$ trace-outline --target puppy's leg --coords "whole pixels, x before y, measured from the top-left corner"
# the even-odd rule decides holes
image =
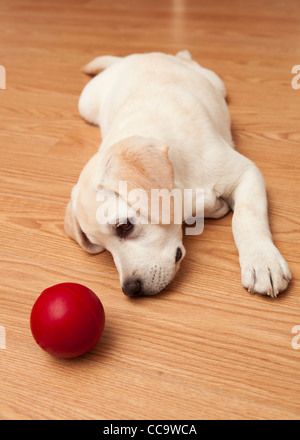
[[[101,56],[97,57],[83,67],[82,70],[84,73],[95,76],[99,73],[117,62],[123,58],[119,57],[106,55],[108,56]]]
[[[97,74],[103,70],[111,66],[123,58],[118,57],[109,56],[100,56],[93,60],[83,68],[84,72],[92,75],[96,75],[84,88],[80,97],[78,106],[79,112],[83,118],[87,120],[90,124],[99,125],[101,100],[105,92],[109,87],[109,82],[110,72],[104,72],[98,75]]]
[[[80,114],[85,120],[94,125],[100,125],[100,111],[101,99],[103,87],[103,79],[101,74],[93,78],[90,82],[86,84],[80,96],[78,104],[78,109]]]
[[[202,67],[202,74],[213,84],[215,88],[221,92],[224,98],[226,97],[227,93],[226,88],[223,82],[219,76],[214,72],[208,69]]]
[[[182,50],[184,51],[179,51],[176,55],[176,56],[184,61],[189,64],[189,66],[206,77],[212,84],[215,88],[221,92],[224,98],[226,97],[226,90],[225,86],[223,82],[218,75],[214,72],[201,66],[200,64],[193,60],[191,55],[189,51],[187,50]]]
[[[249,160],[235,151],[231,149],[230,160],[232,166],[230,179],[232,187],[230,196],[228,200],[230,205],[234,212],[232,224],[234,238],[238,250],[242,274],[242,282],[244,286],[250,292],[255,293],[266,294],[276,298],[278,293],[286,289],[291,278],[291,274],[288,265],[278,250],[273,243],[268,221],[266,192],[263,178],[257,167]]]

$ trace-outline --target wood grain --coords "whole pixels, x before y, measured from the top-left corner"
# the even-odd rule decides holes
[[[46,262],[71,268],[84,269],[94,272],[97,277],[106,274],[118,278],[117,272],[110,255],[107,251],[99,255],[90,255],[83,251],[75,242],[65,235],[63,227],[65,204],[8,196],[0,194],[0,204],[5,207],[5,211],[0,214],[0,223],[3,234],[3,248],[6,254],[22,257],[25,253],[28,258],[35,260],[41,259]],[[218,221],[207,221],[208,225],[202,235],[193,237],[186,236],[183,241],[187,251],[187,255],[177,276],[171,285],[175,289],[187,289],[207,293],[246,299],[255,302],[269,303],[269,298],[249,295],[240,285],[240,270],[237,251],[234,244],[231,229],[231,214],[223,219],[223,226],[218,227]],[[271,218],[274,225],[274,238],[277,245],[291,266],[291,270],[297,270],[299,258],[299,248],[291,249],[290,245],[293,239],[297,238],[298,223],[280,218],[280,209],[278,215],[271,213]],[[280,296],[274,304],[289,307],[300,308],[300,298],[296,295],[284,295]],[[288,238],[291,233],[292,238],[287,244],[283,239],[285,234]],[[13,239],[23,232],[21,241]],[[282,233],[275,233],[278,228]],[[120,285],[117,289],[121,295]],[[212,274],[214,274],[214,282],[212,282]]]
[[[300,312],[256,303],[249,303],[228,298],[170,289],[167,294],[151,298],[141,298],[135,302],[120,295],[118,280],[111,277],[101,276],[101,286],[91,272],[79,273],[69,269],[59,267],[11,257],[1,258],[1,265],[9,278],[1,290],[2,303],[0,319],[9,330],[6,344],[15,343],[33,346],[29,326],[29,315],[36,293],[47,287],[49,276],[54,284],[71,278],[75,282],[82,282],[100,295],[107,313],[105,333],[98,347],[83,358],[129,371],[184,384],[256,401],[271,406],[277,398],[276,407],[299,412],[299,394],[300,374],[298,367],[298,353],[291,349],[291,329],[300,318]],[[18,318],[18,327],[14,326],[16,314]],[[269,376],[276,378],[275,382],[269,380]],[[17,280],[22,283],[16,288]],[[12,258],[14,262],[13,270],[11,264]]]
[[[230,419],[241,419],[241,413],[249,419],[297,419],[297,413],[258,403],[241,399],[235,399],[221,392],[215,393],[199,387],[190,387],[184,384],[109,366],[83,357],[75,360],[64,361],[50,358],[42,352],[37,356],[38,348],[12,343],[0,359],[0,367],[1,377],[5,378],[2,388],[5,398],[0,403],[0,417],[17,419],[94,419],[98,420],[127,419],[131,420],[140,419],[186,420],[223,418],[225,407]],[[35,384],[34,393],[28,393],[33,383]],[[23,365],[31,365],[24,370]],[[10,374],[6,373],[9,364]]]
[[[225,2],[221,0],[212,2],[159,0],[135,0],[114,2],[91,0],[37,2],[33,0],[2,0],[0,21],[1,31],[0,64],[6,67],[8,88],[0,91],[0,276],[0,325],[6,328],[6,349],[0,349],[0,419],[300,419],[300,375],[298,366],[300,351],[292,348],[292,328],[300,323],[299,267],[300,255],[300,213],[299,92],[291,87],[291,67],[299,62],[299,45],[296,37],[300,23],[298,0],[286,2],[261,0]],[[187,255],[176,278],[165,291],[153,298],[128,299],[121,291],[117,272],[110,253],[90,256],[64,234],[63,225],[65,207],[83,166],[100,145],[100,131],[81,120],[77,110],[79,94],[88,80],[79,70],[85,63],[99,54],[125,55],[135,52],[160,51],[172,53],[188,48],[199,63],[216,71],[225,81],[236,149],[254,161],[260,168],[266,180],[269,203],[270,223],[275,243],[289,263],[294,277],[289,289],[276,300],[248,294],[241,285],[238,258],[231,231],[231,213],[219,220],[207,219],[203,235],[184,238]],[[66,281],[80,282],[93,289],[100,297],[105,307],[107,322],[103,337],[95,349],[78,359],[64,361],[50,357],[37,347],[30,332],[29,322],[31,307],[42,290],[51,285]]]

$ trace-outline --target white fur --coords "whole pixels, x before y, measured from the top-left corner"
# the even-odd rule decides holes
[[[163,155],[159,142],[168,147],[168,157],[173,167],[174,188],[203,188],[205,195],[205,216],[218,218],[227,213],[230,208],[234,211],[232,227],[235,241],[239,252],[243,284],[249,291],[274,296],[287,287],[291,275],[287,264],[273,243],[268,225],[266,192],[263,178],[260,172],[252,162],[234,150],[230,128],[230,118],[225,99],[226,92],[224,84],[215,73],[202,67],[194,61],[188,51],[183,51],[174,56],[158,53],[130,55],[124,58],[105,56],[96,58],[84,68],[85,73],[96,74],[103,70],[86,85],[79,100],[79,112],[89,122],[100,126],[102,135],[101,148],[85,167],[74,192],[72,202],[68,207],[68,215],[86,235],[89,248],[80,241],[70,225],[70,220],[66,220],[66,231],[90,252],[98,252],[106,248],[112,252],[122,284],[129,278],[138,278],[142,280],[145,294],[155,294],[167,285],[177,272],[180,263],[175,264],[174,256],[178,247],[185,252],[181,242],[182,238],[181,225],[139,225],[135,230],[136,238],[123,240],[117,239],[111,227],[100,226],[95,220],[96,209],[95,192],[102,186],[107,187],[107,164],[111,163],[118,167],[114,148],[123,142],[130,152],[130,142],[134,142],[136,148],[145,148],[149,144],[155,144],[153,155]]]

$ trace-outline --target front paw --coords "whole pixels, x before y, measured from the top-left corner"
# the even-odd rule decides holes
[[[249,249],[240,257],[240,261],[242,272],[242,283],[244,287],[248,289],[248,292],[277,297],[278,293],[284,291],[292,278],[288,265],[278,250],[272,242],[258,245],[253,249]]]

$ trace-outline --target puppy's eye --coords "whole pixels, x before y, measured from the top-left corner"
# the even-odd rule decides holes
[[[118,225],[117,224],[116,231],[117,235],[122,238],[125,237],[133,230],[134,226],[130,221],[128,218],[127,221]]]

